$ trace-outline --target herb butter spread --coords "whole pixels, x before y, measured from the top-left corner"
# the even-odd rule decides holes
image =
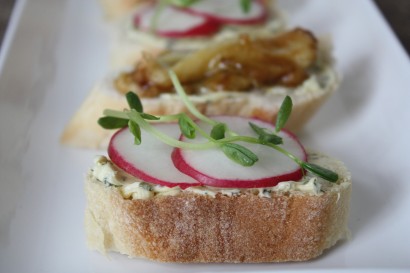
[[[314,177],[307,173],[301,181],[284,181],[273,187],[244,189],[236,188],[220,188],[205,186],[190,187],[183,190],[179,187],[167,187],[148,183],[129,175],[115,166],[111,161],[104,156],[96,156],[94,164],[87,175],[96,182],[105,184],[108,187],[116,187],[124,198],[129,199],[148,199],[159,196],[175,196],[185,191],[207,196],[214,197],[218,194],[230,197],[238,196],[242,194],[253,194],[261,197],[270,198],[273,193],[283,194],[287,193],[292,194],[302,194],[319,195],[326,191],[337,191],[341,187],[347,187],[349,177],[341,177],[337,183],[331,183],[317,177]],[[343,169],[344,165],[339,161],[314,153],[309,153],[309,162],[321,165],[332,169]]]

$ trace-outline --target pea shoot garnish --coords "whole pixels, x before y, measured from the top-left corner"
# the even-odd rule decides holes
[[[122,128],[128,125],[130,131],[135,138],[134,142],[137,146],[143,141],[141,138],[141,129],[145,130],[163,142],[171,146],[184,149],[199,149],[220,148],[223,153],[230,159],[236,163],[246,167],[254,165],[259,159],[257,155],[249,149],[237,142],[244,142],[262,145],[273,149],[281,153],[291,159],[296,163],[304,170],[312,173],[330,182],[336,182],[339,176],[334,172],[312,163],[306,162],[296,157],[282,147],[283,139],[278,134],[285,125],[292,111],[292,101],[290,97],[286,96],[280,108],[277,118],[274,133],[253,123],[249,123],[250,128],[256,133],[258,137],[244,136],[238,134],[230,129],[228,125],[212,119],[202,114],[189,99],[174,72],[170,69],[169,74],[177,93],[184,103],[191,115],[198,120],[210,125],[211,129],[210,134],[200,127],[191,117],[184,113],[171,115],[155,116],[143,112],[143,106],[138,96],[132,92],[126,93],[126,97],[130,110],[126,109],[122,111],[110,110],[104,110],[104,116],[97,121],[104,129],[113,129]],[[188,139],[193,139],[199,134],[208,141],[201,143],[184,142],[171,137],[158,130],[150,124],[157,122],[178,122],[181,133]]]

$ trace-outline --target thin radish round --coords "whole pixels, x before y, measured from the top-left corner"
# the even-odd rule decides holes
[[[263,23],[266,19],[268,15],[266,4],[265,5],[262,1],[256,0],[251,1],[250,8],[248,12],[244,12],[241,7],[240,0],[208,0],[204,1],[198,1],[184,10],[192,14],[204,16],[204,17],[221,23],[228,24],[258,24]]]
[[[185,12],[180,9],[167,6],[162,10],[161,9],[153,30],[157,35],[172,38],[185,38],[211,35],[219,30],[220,24],[213,20]],[[151,30],[153,18],[155,15],[155,10],[154,6],[150,6],[135,15],[134,20],[134,25],[142,29],[147,31]]]
[[[237,142],[255,153],[259,159],[252,167],[244,167],[232,161],[225,156],[221,150],[217,148],[204,150],[175,149],[172,154],[172,158],[175,165],[180,171],[192,177],[204,185],[219,187],[234,188],[246,188],[267,187],[274,186],[283,181],[296,181],[302,178],[303,174],[302,169],[291,159],[269,147],[257,144],[251,144],[243,142]],[[241,135],[258,137],[247,123],[251,122],[270,131],[275,131],[274,125],[254,119],[227,116],[214,118],[217,120],[228,125],[231,130]],[[284,142],[281,146],[294,155],[302,160],[306,160],[307,156],[303,147],[293,135],[285,131],[281,131],[278,135],[282,137]],[[199,136],[192,140],[181,137],[181,140],[188,142],[205,142],[204,138]],[[209,130],[209,126],[200,121],[200,126]]]
[[[141,132],[142,141],[140,145],[134,145],[134,137],[126,127],[118,131],[112,138],[109,144],[108,153],[113,163],[126,172],[144,181],[160,185],[171,187],[179,186],[183,189],[192,186],[200,185],[196,180],[182,173],[175,168],[171,159],[171,155],[173,148],[162,142],[155,137],[144,131]],[[177,123],[161,123],[153,125],[159,130],[162,131],[168,135],[177,138],[181,134]]]

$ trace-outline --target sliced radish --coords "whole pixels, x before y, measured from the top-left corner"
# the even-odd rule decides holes
[[[232,161],[226,157],[220,149],[195,150],[179,149],[175,149],[172,154],[172,158],[175,165],[180,171],[192,177],[204,185],[229,188],[246,188],[267,187],[274,186],[283,181],[296,181],[302,178],[303,173],[300,167],[292,160],[271,148],[257,144],[239,143],[252,151],[258,156],[259,160],[251,167],[244,167]],[[237,117],[219,117],[215,120],[228,124],[229,128],[241,135],[252,136],[257,136],[247,123],[250,122],[274,132],[275,126],[269,123],[263,122],[259,120]],[[284,143],[282,147],[297,157],[303,160],[307,158],[304,148],[294,136],[290,133],[282,130],[279,134],[283,139]],[[199,136],[192,140],[181,137],[181,140],[188,142],[204,142],[204,138]],[[209,130],[209,127],[200,122],[200,126]]]
[[[211,35],[219,30],[220,24],[213,20],[185,12],[179,9],[167,6],[162,10],[161,10],[156,22],[154,31],[157,35],[165,37],[174,38],[194,37]],[[134,20],[134,25],[144,30],[149,31],[151,30],[152,22],[155,15],[155,6],[150,6],[135,15]]]
[[[118,131],[112,138],[109,144],[108,153],[113,163],[126,172],[146,182],[150,182],[156,184],[171,187],[179,186],[183,189],[192,186],[200,185],[196,180],[182,173],[175,168],[171,159],[172,147],[165,144],[145,131],[141,131],[142,143],[138,146],[134,145],[134,137],[129,131],[127,127]],[[163,124],[156,124],[157,129],[162,131],[168,135],[177,138],[180,134],[179,126],[175,123],[165,123]]]
[[[250,9],[248,12],[244,12],[240,4],[240,0],[207,0],[205,1],[198,1],[184,10],[192,14],[204,16],[204,17],[221,23],[228,24],[258,24],[263,23],[266,19],[268,15],[266,4],[261,1],[257,0],[251,1]]]

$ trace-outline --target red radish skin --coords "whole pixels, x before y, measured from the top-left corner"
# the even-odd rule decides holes
[[[265,22],[268,17],[268,10],[265,2],[260,0],[251,1],[251,8],[249,13],[244,13],[240,5],[240,1],[234,0],[227,0],[223,1],[217,0],[209,0],[205,1],[199,1],[195,3],[191,6],[187,8],[180,9],[191,14],[196,15],[202,16],[206,18],[222,24],[250,25],[255,24],[261,24]]]
[[[289,171],[272,176],[256,178],[255,179],[247,177],[246,179],[233,176],[239,172],[233,171],[232,172],[231,178],[225,178],[218,177],[213,173],[208,173],[198,169],[202,167],[197,165],[193,166],[189,158],[193,154],[190,154],[189,150],[175,149],[172,154],[172,159],[176,168],[187,175],[192,177],[204,185],[217,187],[230,188],[258,188],[275,186],[279,183],[285,181],[299,181],[303,176],[303,170],[297,165]],[[229,161],[221,151],[220,154],[221,158],[215,159],[213,160],[209,158],[208,159],[210,166],[209,170],[217,170],[223,168],[233,168],[232,170],[243,170],[237,168],[246,168],[244,170],[251,172],[253,167],[243,167]],[[299,159],[306,161],[307,159],[307,155],[303,147],[294,135],[282,129],[281,134],[284,138],[285,142],[293,142],[292,145],[296,145]],[[225,122],[228,120],[235,120],[245,126],[249,121],[257,124],[262,127],[274,130],[274,125],[253,119],[234,117],[219,117],[218,120]],[[264,146],[258,146],[270,150],[271,153],[277,154],[280,153],[271,148]],[[235,131],[236,131],[233,125],[229,123],[227,124]],[[256,152],[255,147],[249,148],[255,152]],[[187,141],[185,138],[181,136],[181,140]],[[275,167],[275,162],[272,162],[272,167]],[[199,153],[204,151],[194,151]],[[288,160],[284,155],[279,155],[284,157]],[[228,165],[231,163],[233,167]],[[263,171],[267,169],[266,168],[261,170]]]
[[[161,12],[158,19],[154,33],[160,36],[170,38],[188,38],[208,36],[213,34],[220,29],[220,24],[213,20],[208,19],[204,17],[184,12],[180,9],[167,6]],[[151,21],[155,11],[154,6],[149,6],[135,15],[134,20],[134,25],[145,31],[151,31]]]
[[[108,154],[112,162],[125,172],[146,182],[169,187],[174,187],[178,186],[183,189],[193,186],[199,186],[202,185],[192,178],[181,173],[173,166],[171,159],[171,155],[173,148],[157,140],[146,132],[142,131],[142,142],[140,146],[133,145],[133,136],[126,127],[116,132],[110,141],[108,149]],[[156,124],[159,130],[163,129],[169,135],[174,135],[178,137],[180,132],[177,124]],[[169,180],[172,175],[173,181]],[[153,165],[155,168],[148,168]]]
[[[275,186],[281,182],[288,181],[298,181],[303,177],[303,173],[302,169],[295,170],[294,172],[287,173],[282,175],[260,179],[250,180],[220,179],[203,173],[193,168],[187,162],[183,157],[179,149],[175,149],[172,154],[172,158],[175,165],[177,169],[186,174],[192,177],[204,185],[209,186],[224,188],[258,188],[271,187]]]

